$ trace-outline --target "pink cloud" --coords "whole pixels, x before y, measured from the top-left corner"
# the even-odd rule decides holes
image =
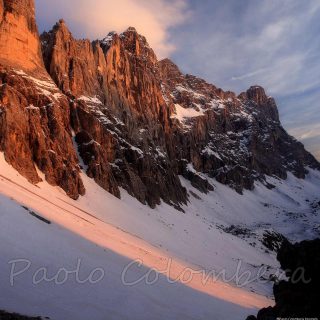
[[[110,31],[123,32],[128,26],[134,26],[138,32],[147,37],[149,44],[153,47],[160,58],[168,56],[175,50],[175,46],[170,40],[168,34],[169,29],[182,23],[186,20],[189,15],[186,0],[116,0],[118,1],[110,0],[62,0],[48,1],[38,0],[37,3],[38,14],[42,20],[51,21],[56,20],[61,17],[65,19],[71,30],[78,37],[82,38],[87,37],[92,39],[103,38]]]

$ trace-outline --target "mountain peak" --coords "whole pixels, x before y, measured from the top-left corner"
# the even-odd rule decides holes
[[[268,98],[265,92],[264,88],[258,85],[253,85],[255,86],[251,86],[246,92],[247,98],[255,102],[260,105],[263,104],[265,104],[268,100]]]
[[[118,35],[116,31],[112,31],[108,33],[107,36],[100,41],[101,43],[106,45],[109,46],[111,45],[111,43],[116,36],[118,36]]]
[[[168,58],[162,59],[164,60],[159,61],[159,63],[163,77],[164,77],[167,79],[176,79],[181,77],[182,75],[182,74],[179,68],[173,61]]]
[[[138,33],[135,27],[131,26],[130,27],[129,26],[125,32],[131,32]]]
[[[120,34],[121,39],[122,38],[125,38],[144,39],[146,43],[147,42],[145,37],[143,35],[139,34],[135,27],[129,27],[124,31]]]
[[[72,35],[64,19],[60,19],[54,26],[52,30],[50,32],[58,33],[59,32],[63,32],[61,33],[65,35],[65,37],[71,37]],[[42,38],[42,35],[41,36]]]
[[[127,30],[120,34],[120,38],[126,50],[127,50],[132,54],[142,57],[151,61],[156,64],[157,58],[154,52],[150,46],[145,36],[141,35],[137,31],[134,27],[129,27]]]
[[[168,58],[166,58],[162,59],[159,63],[160,63],[164,66],[166,66],[166,67],[171,69],[172,70],[178,71],[180,72],[179,68],[172,60]]]

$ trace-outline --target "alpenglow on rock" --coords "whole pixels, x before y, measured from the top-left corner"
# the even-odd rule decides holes
[[[48,32],[42,34],[39,41],[34,15],[34,5],[32,0],[0,1],[0,39],[16,37],[22,31],[28,38],[14,56],[7,49],[0,54],[0,149],[4,152],[6,160],[33,183],[40,181],[36,167],[43,171],[49,183],[62,187],[73,199],[85,192],[80,175],[80,160],[83,164],[82,169],[103,188],[120,198],[120,186],[141,202],[154,207],[163,201],[178,208],[188,202],[188,195],[178,176],[183,176],[202,192],[213,191],[213,186],[206,180],[207,175],[241,192],[245,189],[253,189],[255,180],[265,182],[265,175],[273,175],[285,180],[288,170],[300,178],[304,178],[309,167],[320,169],[319,163],[304,148],[302,144],[287,134],[281,125],[276,104],[273,98],[267,96],[263,88],[254,86],[238,96],[232,92],[226,92],[194,76],[182,74],[177,66],[168,59],[159,61],[144,37],[131,27],[121,34],[111,32],[105,39],[93,41],[75,39],[62,19]]]
[[[40,52],[41,52],[38,31],[35,18],[34,0],[0,0],[0,62],[4,64],[28,70],[33,70],[43,65]]]
[[[41,182],[37,168],[44,174],[46,179],[50,184],[61,186],[70,197],[75,199],[85,192],[79,173],[78,159],[72,142],[70,120],[70,102],[60,91],[47,72],[44,66],[35,18],[34,4],[33,0],[0,0],[0,41],[1,45],[0,54],[0,151],[4,152],[5,159],[32,183]]]

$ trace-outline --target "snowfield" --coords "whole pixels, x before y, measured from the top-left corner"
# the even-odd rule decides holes
[[[82,176],[87,192],[85,196],[76,201],[70,200],[61,189],[43,182],[35,186],[30,184],[4,161],[4,156],[0,153],[0,280],[3,293],[0,297],[0,309],[31,315],[47,316],[54,320],[75,319],[134,319],[167,319],[171,320],[190,319],[244,319],[262,307],[272,305],[272,283],[268,279],[279,267],[274,254],[261,243],[265,230],[278,232],[295,241],[319,236],[320,219],[319,215],[320,173],[311,170],[306,180],[300,180],[289,174],[287,182],[270,177],[268,181],[276,187],[270,190],[258,182],[254,191],[246,191],[241,195],[214,180],[210,180],[216,190],[208,194],[202,194],[181,177],[182,182],[190,194],[190,203],[184,207],[184,213],[164,204],[153,210],[143,205],[121,189],[121,201],[103,190],[84,174]],[[209,276],[223,271],[226,278],[213,279]],[[250,272],[250,281],[244,282],[243,272]],[[261,275],[261,268],[265,268],[265,273]]]

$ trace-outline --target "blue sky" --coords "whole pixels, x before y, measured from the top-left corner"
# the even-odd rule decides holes
[[[232,90],[239,94],[251,85],[258,84],[264,86],[268,94],[276,98],[284,127],[320,159],[320,21],[320,0],[314,0],[185,0],[67,0],[56,0],[51,4],[41,0],[36,0],[40,30],[49,29],[59,17],[63,17],[77,37],[101,38],[111,30],[122,31],[129,26],[135,26],[139,32],[147,36],[150,43],[160,57],[169,56],[178,64],[182,71],[199,76],[226,90]]]

